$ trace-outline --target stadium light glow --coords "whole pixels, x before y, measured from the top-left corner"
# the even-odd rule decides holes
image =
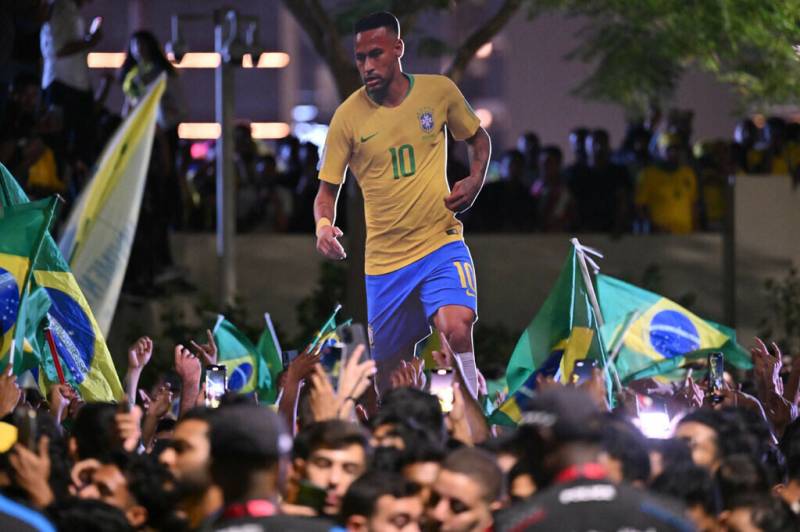
[[[485,59],[492,55],[493,49],[493,45],[491,41],[486,43],[479,48],[476,53],[476,57],[480,59]]]
[[[281,52],[265,52],[260,55],[257,68],[284,68],[290,63],[290,57],[287,53]],[[242,61],[242,68],[253,68],[252,58],[251,54],[244,54]]]
[[[289,124],[281,122],[251,122],[251,136],[255,139],[277,139],[285,137],[290,133],[291,129]]]
[[[491,111],[487,109],[483,108],[475,109],[475,115],[479,118],[481,126],[484,128],[489,128],[493,121],[493,115]]]
[[[190,52],[185,54],[179,63],[175,62],[174,54],[168,53],[167,58],[171,61],[176,68],[215,68],[219,66],[221,62],[220,54],[213,52]]]
[[[199,123],[183,122],[178,125],[178,134],[179,138],[184,139],[200,140],[215,139],[219,138],[221,134],[221,128],[220,124],[215,122],[207,123]]]
[[[124,62],[126,54],[123,52],[90,52],[87,56],[87,66],[90,68],[111,68],[113,69],[120,68]]]

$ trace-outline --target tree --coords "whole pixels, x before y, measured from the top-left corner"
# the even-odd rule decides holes
[[[594,65],[593,73],[575,89],[575,93],[586,98],[620,104],[633,114],[642,113],[652,101],[668,101],[686,69],[691,66],[711,73],[720,81],[730,84],[740,97],[742,104],[755,107],[796,102],[800,91],[800,49],[800,3],[796,0],[695,0],[539,0],[540,9],[557,9],[588,22],[579,34],[580,45],[567,57]]]

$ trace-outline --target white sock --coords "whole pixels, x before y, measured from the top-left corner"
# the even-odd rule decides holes
[[[477,399],[478,391],[477,369],[475,361],[475,357],[473,352],[466,352],[462,353],[455,353],[455,357],[464,380],[470,394],[473,398]]]

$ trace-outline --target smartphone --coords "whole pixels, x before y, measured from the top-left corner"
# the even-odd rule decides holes
[[[102,24],[103,20],[103,16],[95,16],[90,25],[89,32],[90,35],[94,35],[100,28]]]
[[[14,416],[18,432],[17,441],[29,450],[36,451],[37,415],[37,411],[27,406],[21,406],[16,409]]]
[[[452,410],[454,401],[453,382],[453,369],[438,369],[431,372],[430,377],[430,385],[429,392],[438,398],[443,413],[447,414]]]
[[[718,403],[722,401],[722,397],[721,393],[724,383],[724,354],[721,352],[713,352],[708,355],[708,392],[711,396],[712,403]]]
[[[211,408],[218,408],[222,398],[226,391],[226,365],[207,365],[205,375],[206,395],[205,406]]]
[[[597,360],[590,360],[584,359],[582,360],[576,360],[574,364],[571,379],[572,383],[576,385],[581,384],[592,377],[593,368],[597,368]]]
[[[334,388],[338,388],[338,379],[340,371],[344,344],[335,340],[329,340],[324,343],[319,353],[319,363],[323,368],[328,376],[331,383]]]
[[[359,362],[365,362],[371,358],[370,349],[364,325],[359,323],[341,325],[337,329],[337,333],[343,345],[342,352],[342,358],[346,361],[359,345],[363,345],[365,349],[361,355]]]
[[[327,494],[325,490],[307,481],[300,481],[298,490],[294,504],[301,506],[313,508],[319,515],[322,511],[326,500]]]

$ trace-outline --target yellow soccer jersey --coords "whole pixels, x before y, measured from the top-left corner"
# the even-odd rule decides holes
[[[457,140],[463,140],[477,133],[480,121],[457,87],[449,78],[438,75],[407,75],[410,81],[409,93],[398,107],[384,107],[371,100],[363,87],[352,94],[337,110],[330,125],[320,168],[319,179],[334,184],[342,184],[348,164],[364,195],[367,234],[365,260],[365,270],[368,275],[378,275],[397,270],[421,258],[445,244],[462,239],[462,225],[444,205],[444,198],[450,194],[446,178],[446,126]]]
[[[697,180],[694,172],[690,167],[683,165],[671,172],[654,165],[649,165],[643,169],[636,192],[635,203],[639,206],[644,206],[648,208],[652,223],[657,227],[668,232],[679,234],[689,233],[693,231],[694,206],[698,199]]]

